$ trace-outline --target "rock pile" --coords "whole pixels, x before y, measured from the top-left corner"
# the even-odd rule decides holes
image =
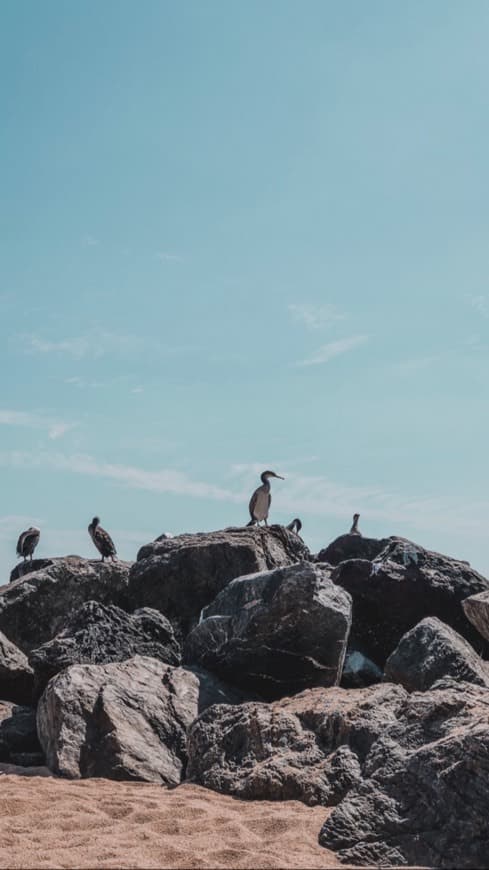
[[[279,526],[235,528],[204,534],[163,537],[141,549],[135,564],[93,562],[73,557],[40,561],[0,589],[0,763],[47,764],[56,775],[74,778],[95,777],[156,782],[171,787],[185,780],[246,799],[289,800],[335,808],[317,836],[348,865],[411,865],[439,867],[486,867],[489,842],[486,820],[489,803],[489,582],[465,563],[429,551],[399,537],[376,540],[345,534],[313,557],[298,536]]]

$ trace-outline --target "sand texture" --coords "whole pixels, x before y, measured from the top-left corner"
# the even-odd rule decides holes
[[[324,808],[309,808],[298,802],[246,802],[218,794],[197,786],[185,785],[169,790],[157,785],[93,779],[70,781],[52,777],[46,768],[30,769],[27,775],[19,775],[20,769],[0,764],[0,868],[153,868],[331,868],[340,866],[334,855],[317,844],[319,830],[329,811]]]

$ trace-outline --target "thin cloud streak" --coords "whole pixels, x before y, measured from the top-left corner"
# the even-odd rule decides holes
[[[364,344],[368,341],[369,336],[365,335],[357,335],[331,342],[322,346],[313,356],[304,360],[300,361],[295,364],[298,367],[305,367],[319,365],[326,363],[335,357],[348,352]]]
[[[288,310],[294,320],[312,331],[324,329],[333,323],[345,319],[345,315],[339,311],[334,305],[329,304],[323,305],[301,304],[292,303],[288,305]]]
[[[6,410],[0,410],[0,425],[25,427],[27,428],[43,430],[47,431],[49,439],[56,440],[78,425],[75,423],[51,419],[39,414],[29,412]]]

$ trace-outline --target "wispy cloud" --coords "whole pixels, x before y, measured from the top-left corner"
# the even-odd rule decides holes
[[[297,362],[296,366],[302,367],[320,365],[328,362],[335,357],[351,351],[367,342],[369,337],[366,335],[357,335],[330,342],[320,347],[314,355],[304,360]]]
[[[83,335],[53,340],[43,338],[34,334],[25,334],[18,336],[22,346],[27,353],[46,355],[47,354],[56,354],[65,355],[77,360],[85,358],[97,359],[107,355],[121,355],[125,356],[149,349],[160,348],[159,344],[146,339],[140,336],[120,334],[97,328],[95,328]]]
[[[475,295],[468,294],[466,297],[469,303],[474,310],[480,315],[485,318],[489,318],[489,297],[483,294]]]
[[[324,305],[298,304],[288,304],[288,310],[295,321],[305,326],[310,330],[321,330],[338,321],[345,319],[345,315],[338,310],[334,305],[328,304]]]
[[[49,439],[56,440],[68,432],[76,427],[76,423],[69,422],[52,419],[41,414],[21,411],[4,410],[0,410],[0,425],[23,427],[47,431]]]

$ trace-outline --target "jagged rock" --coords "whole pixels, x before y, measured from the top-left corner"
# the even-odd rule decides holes
[[[430,688],[436,681],[445,677],[452,677],[458,680],[474,683],[489,688],[489,667],[480,658],[471,645],[464,640],[459,634],[435,617],[428,617],[419,623],[402,637],[397,647],[386,661],[384,678],[388,682],[400,683],[407,691],[424,691]]]
[[[14,643],[24,651],[29,651],[52,639],[62,627],[68,615],[79,608],[88,600],[96,600],[104,604],[113,604],[129,610],[128,588],[130,563],[91,561],[75,557],[52,559],[51,564],[39,571],[30,573],[15,582],[0,588],[0,629]]]
[[[361,653],[355,650],[347,650],[341,680],[341,686],[344,688],[363,688],[381,682],[382,678],[382,670],[373,662]]]
[[[44,757],[38,740],[36,726],[36,711],[28,706],[20,706],[7,701],[0,701],[0,762],[26,766],[44,764]]]
[[[381,539],[368,538],[359,535],[349,534],[345,534],[340,536],[333,541],[325,548],[320,551],[315,558],[315,561],[322,562],[335,566],[346,560],[353,559],[364,559],[371,560],[375,559],[393,538]]]
[[[138,558],[131,571],[130,590],[134,607],[149,606],[158,609],[168,617],[178,632],[184,635],[198,622],[200,613],[232,579],[242,575],[286,565],[309,558],[309,551],[298,536],[278,525],[265,528],[252,527],[234,528],[207,533],[182,535],[169,539],[165,537],[141,548]]]
[[[347,691],[337,688],[307,690],[298,695],[268,704],[249,703],[239,706],[212,706],[194,722],[189,732],[188,745],[189,760],[187,776],[190,780],[217,791],[246,799],[283,800],[300,800],[307,804],[335,805],[361,779],[361,768],[372,744],[385,729],[389,722],[395,722],[396,713],[407,693],[398,686],[379,685],[369,689]]]
[[[51,566],[55,560],[51,558],[40,558],[38,559],[33,559],[31,563],[29,560],[25,562],[21,561],[14,567],[10,574],[9,582],[12,583],[30,573],[45,569]]]
[[[397,710],[395,721],[387,722],[383,733],[372,746],[362,769],[363,782],[352,788],[326,821],[320,833],[320,844],[335,851],[342,862],[360,866],[389,866],[406,865],[442,868],[486,868],[489,851],[489,832],[487,824],[487,808],[489,804],[489,706],[486,688],[447,680],[438,682],[429,692],[409,694]]]
[[[0,697],[18,704],[30,704],[32,699],[34,676],[33,672],[24,653],[10,641],[4,634],[0,631]]]
[[[462,605],[464,611],[467,618],[475,627],[481,636],[487,641],[489,641],[489,591],[473,595],[463,600]]]
[[[348,648],[362,653],[382,669],[388,656],[393,652],[403,635],[427,616],[435,616],[455,630],[482,652],[484,643],[466,618],[461,605],[462,600],[473,593],[489,590],[489,581],[472,569],[467,563],[425,550],[416,544],[400,539],[393,539],[374,561],[356,559],[343,562],[333,571],[332,579],[351,594],[353,601],[353,621]]]
[[[201,665],[226,680],[270,699],[297,692],[307,687],[335,685],[339,682],[351,620],[351,598],[331,582],[328,570],[323,566],[303,562],[287,567],[253,574],[233,580],[203,612],[203,619],[187,638],[184,647],[184,661]]]
[[[55,638],[30,653],[29,661],[35,673],[37,697],[43,691],[48,681],[61,670],[75,664],[106,664],[130,659],[137,654],[154,658],[172,665],[179,665],[181,661],[180,647],[174,636],[173,630],[168,620],[156,610],[144,607],[130,615],[114,605],[103,605],[96,601],[89,601],[71,614]]]
[[[262,700],[255,693],[247,692],[230,685],[203,668],[192,666],[187,666],[186,670],[190,671],[197,679],[199,683],[199,689],[198,712],[200,714],[209,707],[215,704],[238,705],[253,700]]]
[[[39,703],[37,717],[39,738],[46,755],[47,765],[53,772],[71,778],[102,777],[118,780],[140,780],[175,785],[181,781],[186,765],[186,731],[198,711],[199,682],[195,675],[181,668],[174,668],[152,658],[137,656],[127,661],[103,665],[75,665],[56,675],[49,683]]]

